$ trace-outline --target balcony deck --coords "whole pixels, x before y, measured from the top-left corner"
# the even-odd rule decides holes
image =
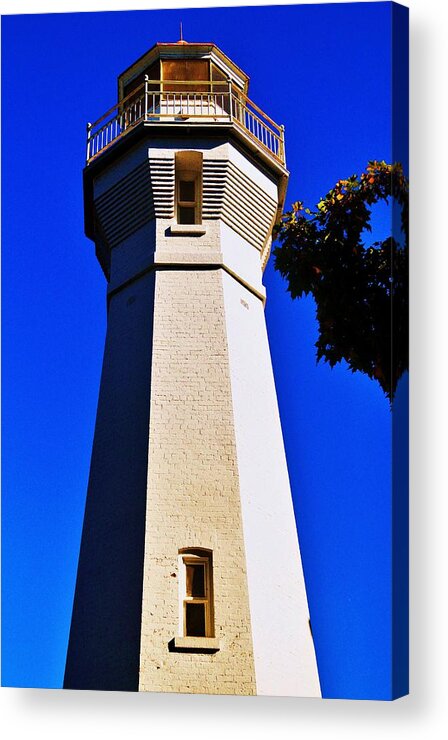
[[[198,81],[166,82],[146,79],[142,85],[110,109],[94,123],[87,126],[87,166],[93,161],[138,126],[156,123],[170,126],[185,123],[189,125],[228,126],[234,127],[240,137],[245,138],[264,154],[278,164],[285,168],[284,127],[278,125],[229,81],[228,86],[222,83]]]

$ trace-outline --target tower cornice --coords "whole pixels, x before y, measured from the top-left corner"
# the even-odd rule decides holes
[[[283,211],[289,175],[288,170],[280,163],[241,134],[240,130],[230,124],[221,124],[219,128],[213,125],[201,124],[197,125],[175,124],[156,124],[152,123],[135,127],[129,134],[103,153],[84,168],[83,174],[84,186],[84,211],[85,233],[92,240],[96,240],[95,212],[93,202],[93,183],[105,170],[113,166],[129,151],[138,146],[142,141],[147,140],[149,146],[151,141],[164,140],[169,136],[188,144],[194,134],[203,138],[208,138],[212,141],[217,140],[226,140],[232,143],[255,166],[263,171],[277,183],[277,203],[275,215],[272,224],[272,228],[280,219]],[[268,249],[262,257],[262,266],[265,266],[269,253]],[[107,268],[102,258],[98,255],[104,271],[107,275]]]

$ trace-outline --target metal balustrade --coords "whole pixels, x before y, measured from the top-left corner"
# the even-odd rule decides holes
[[[231,81],[226,82],[192,81],[158,81],[146,79],[143,84],[110,109],[94,123],[87,125],[87,164],[142,122],[177,123],[191,120],[210,124],[229,123],[234,124],[246,135],[260,146],[281,164],[285,165],[284,138],[284,127],[278,125],[240,91],[232,87]]]

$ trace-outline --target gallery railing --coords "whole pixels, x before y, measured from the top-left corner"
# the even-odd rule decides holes
[[[146,78],[144,83],[110,109],[94,123],[87,125],[87,164],[142,122],[176,123],[192,119],[207,123],[216,123],[229,122],[236,125],[240,130],[282,164],[285,164],[284,139],[284,127],[278,125],[240,91],[235,89],[230,82],[188,81],[156,81]]]

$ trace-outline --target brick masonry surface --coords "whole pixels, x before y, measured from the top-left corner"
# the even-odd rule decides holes
[[[256,694],[255,679],[237,466],[221,270],[157,270],[155,302],[146,527],[139,690],[234,694]],[[167,645],[182,631],[179,622],[178,550],[187,547],[203,547],[213,550],[215,633],[220,642],[220,651],[213,653],[170,652]]]

